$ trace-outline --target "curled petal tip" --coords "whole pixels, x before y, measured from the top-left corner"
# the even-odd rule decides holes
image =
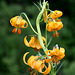
[[[25,45],[29,47],[29,44],[26,38],[27,38],[27,35],[24,39],[24,41]]]
[[[27,66],[28,64],[25,60],[27,54],[29,54],[29,52],[26,52],[23,57],[23,61]]]

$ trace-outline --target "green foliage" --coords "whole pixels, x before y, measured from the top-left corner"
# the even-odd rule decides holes
[[[37,29],[35,27],[37,26],[35,26],[35,21],[36,21],[36,18],[39,12],[38,9],[35,7],[35,5],[27,5],[25,2],[26,5],[24,5],[24,2],[23,5],[18,2],[21,2],[22,3],[22,1],[21,0],[17,0],[15,2],[11,0],[10,1],[4,0],[0,2],[0,75],[26,75],[29,74],[29,73],[27,69],[29,67],[27,66],[23,63],[22,57],[23,57],[23,55],[25,52],[30,51],[32,55],[34,53],[34,55],[37,54],[37,52],[34,52],[34,49],[26,47],[24,44],[24,41],[23,40],[26,35],[31,35],[31,34],[33,35],[34,33],[31,31],[30,27],[28,26],[28,28],[25,29],[22,29],[22,34],[21,35],[15,34],[12,33],[12,30],[14,27],[11,26],[10,24],[10,20],[13,17],[17,15],[20,15],[21,12],[26,12],[26,13],[28,16],[34,28],[35,28],[35,30]],[[54,2],[55,0],[51,1],[50,6],[50,8],[55,10],[56,8],[53,8],[53,7],[57,7],[57,9],[59,9],[65,13],[63,13],[63,17],[61,18],[64,25],[64,26],[59,32],[60,33],[60,37],[57,38],[52,38],[51,44],[50,44],[49,49],[52,49],[54,45],[58,43],[58,44],[60,47],[64,47],[66,51],[66,55],[65,57],[64,60],[67,60],[67,61],[65,61],[65,63],[63,64],[64,67],[63,67],[63,73],[64,73],[64,75],[74,75],[75,74],[74,68],[75,68],[75,62],[73,62],[75,60],[75,26],[74,25],[75,16],[74,16],[75,10],[74,11],[75,7],[74,7],[74,0],[60,0],[61,1],[57,0],[57,2]],[[45,32],[44,31],[45,30],[45,25],[43,23],[41,23],[42,33],[43,33],[43,36]],[[53,34],[48,32],[48,41],[50,39],[51,35]],[[32,4],[32,0],[30,0],[30,2],[29,3]],[[64,5],[67,2],[66,8]],[[43,53],[41,49],[40,52]],[[23,3],[25,0],[23,0]],[[28,58],[30,55],[27,57]],[[26,0],[27,2],[28,0]],[[61,5],[61,3],[63,4]],[[34,1],[33,1],[34,2]],[[30,38],[30,37],[29,37]]]
[[[75,62],[71,62],[73,63],[69,63],[67,67],[63,69],[64,75],[75,75],[75,69],[74,71],[75,67]]]

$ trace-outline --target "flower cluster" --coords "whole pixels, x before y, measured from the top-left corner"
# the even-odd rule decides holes
[[[32,55],[30,56],[27,62],[26,61],[25,59],[27,54],[29,53],[29,51],[25,53],[23,57],[23,61],[25,64],[30,66],[30,68],[28,68],[28,72],[29,71],[31,75],[38,75],[38,72],[43,74],[46,75],[46,74],[55,75],[57,74],[57,70],[56,67],[57,69],[57,64],[59,64],[60,60],[64,58],[65,56],[65,49],[61,47],[59,49],[58,45],[55,45],[53,48],[53,50],[48,49],[48,47],[50,43],[50,40],[48,44],[47,42],[47,31],[52,32],[53,32],[53,37],[56,37],[54,36],[58,37],[59,35],[59,33],[57,31],[61,29],[63,27],[63,23],[62,23],[61,19],[58,18],[61,17],[63,13],[61,11],[57,10],[53,11],[49,9],[49,8],[48,4],[49,5],[47,1],[45,3],[45,0],[43,0],[43,3],[39,2],[41,3],[39,3],[40,7],[35,4],[38,8],[40,11],[38,17],[37,15],[36,24],[37,30],[36,32],[34,28],[33,28],[31,23],[30,22],[30,21],[25,13],[21,13],[20,16],[16,16],[10,19],[10,21],[11,25],[15,27],[12,32],[14,33],[18,32],[16,33],[21,34],[21,32],[20,28],[27,28],[29,24],[29,26],[30,26],[32,30],[36,35],[31,35],[31,37],[30,41],[27,41],[27,37],[29,36],[25,36],[24,40],[24,44],[28,47],[31,47],[35,50],[33,51],[37,51],[38,53],[36,56]],[[46,34],[44,38],[41,34],[40,23],[40,22],[43,21],[47,24],[45,25],[46,29]],[[40,49],[42,49],[44,51],[45,55],[43,55],[40,53]],[[23,19],[22,15],[24,15],[26,17],[27,21]],[[50,14],[49,12],[50,11]]]
[[[51,32],[51,31],[55,32],[53,34],[53,37],[55,37],[55,34],[58,38],[59,34],[57,31],[61,29],[63,26],[63,25],[60,19],[58,18],[61,17],[63,13],[60,11],[56,10],[54,11],[53,11],[49,14],[47,16],[47,11],[44,12],[45,15],[44,20],[46,22],[48,18],[48,24],[46,26],[47,31]]]

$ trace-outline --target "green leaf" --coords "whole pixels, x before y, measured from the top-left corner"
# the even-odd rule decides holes
[[[33,3],[38,9],[40,12],[40,9],[38,5],[34,3]]]
[[[48,43],[47,48],[50,44],[52,39],[52,37],[51,37]]]
[[[56,73],[57,74],[60,69],[63,65],[65,61],[64,61],[57,70]]]

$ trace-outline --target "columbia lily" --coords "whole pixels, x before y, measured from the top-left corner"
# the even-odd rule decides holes
[[[55,11],[51,12],[52,13],[47,16],[54,18],[52,19],[55,19],[62,16],[63,14],[61,11],[57,10],[56,9]]]
[[[46,53],[48,56],[52,56],[52,58],[50,59],[46,59],[46,62],[48,62],[52,61],[54,63],[60,62],[58,61],[62,59],[65,57],[65,49],[60,47],[60,49],[54,47],[53,50],[47,50]]]
[[[32,38],[31,36],[31,40],[28,42],[26,38],[27,38],[27,35],[24,39],[24,42],[26,46],[34,48],[35,52],[37,48],[37,50],[38,52],[41,48],[42,50],[42,45],[41,47],[38,37],[33,36]],[[43,37],[42,36],[42,40],[44,43],[43,42],[44,46],[46,42],[46,39]]]
[[[16,33],[21,34],[21,32],[20,28],[26,28],[27,28],[28,24],[24,19],[23,20],[21,16],[16,16],[10,19],[10,21],[11,25],[15,27],[12,32],[14,33],[18,32]],[[26,23],[26,26],[25,25]],[[24,27],[24,26],[25,26],[25,27]]]
[[[50,62],[49,64],[48,62],[48,68],[45,64],[45,60],[41,60],[37,58],[40,56],[32,56],[34,55],[30,56],[30,57],[27,62],[25,61],[26,55],[30,52],[26,52],[23,57],[23,60],[26,65],[28,65],[33,69],[34,69],[43,74],[48,74],[50,72],[51,68]],[[45,71],[42,71],[44,67],[46,68]],[[37,61],[37,59],[38,59],[38,60]]]
[[[50,22],[46,25],[46,29],[50,32],[53,31],[54,32],[53,37],[55,37],[55,33],[57,37],[59,33],[57,33],[58,29],[59,31],[63,26],[62,22]]]

